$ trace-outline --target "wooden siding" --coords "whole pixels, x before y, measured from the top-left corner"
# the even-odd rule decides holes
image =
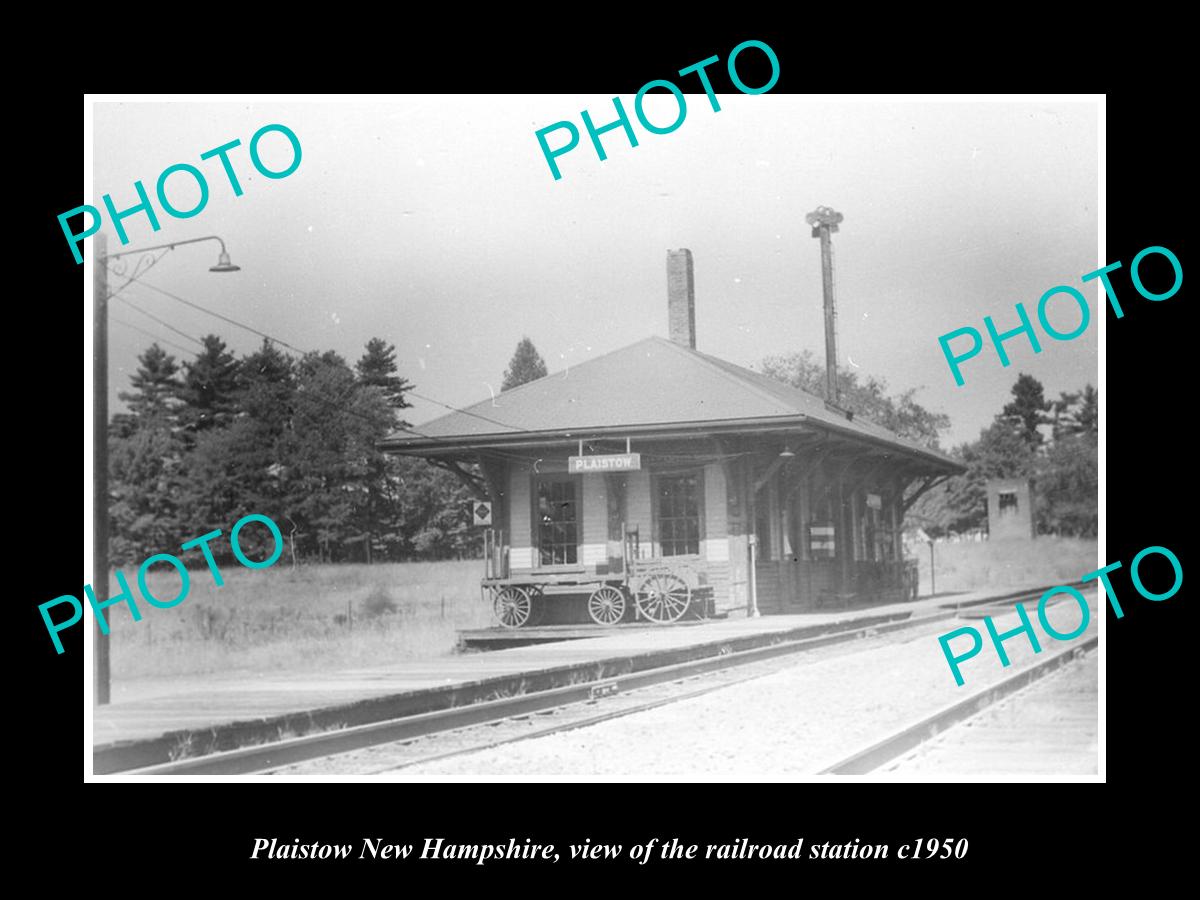
[[[506,540],[510,546],[510,568],[513,573],[530,571],[533,567],[533,550],[531,530],[531,469],[528,465],[514,464],[509,468],[509,520],[506,526],[507,533]]]
[[[580,563],[589,567],[607,563],[608,557],[608,505],[605,478],[595,475],[583,475],[580,484],[582,512],[579,559]]]
[[[728,611],[731,607],[731,579],[730,550],[728,530],[728,512],[727,487],[723,467],[718,463],[710,463],[704,467],[704,507],[705,517],[702,554],[708,584],[712,586],[714,604],[717,611]]]

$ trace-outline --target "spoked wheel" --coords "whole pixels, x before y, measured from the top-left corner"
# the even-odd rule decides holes
[[[494,615],[498,623],[504,628],[519,628],[523,626],[529,621],[532,610],[532,602],[529,592],[520,586],[510,585],[497,590],[493,602]]]
[[[593,622],[602,626],[611,626],[617,624],[624,616],[626,609],[626,600],[623,592],[617,588],[606,584],[596,588],[589,597],[587,606],[589,615]]]
[[[538,585],[534,585],[527,588],[530,595],[531,613],[529,618],[525,625],[528,627],[533,627],[541,624],[546,612],[546,603],[542,586]]]
[[[636,594],[636,601],[639,612],[645,617],[656,624],[667,624],[680,619],[689,607],[691,596],[690,587],[684,579],[674,573],[666,572],[650,573],[641,581]]]

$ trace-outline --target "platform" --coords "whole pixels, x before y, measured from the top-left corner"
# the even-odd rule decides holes
[[[436,659],[365,669],[295,675],[216,677],[204,681],[202,689],[116,702],[93,710],[94,771],[99,774],[308,733],[455,707],[511,694],[612,677],[656,667],[824,633],[874,621],[887,622],[932,612],[937,608],[986,603],[1038,589],[1035,585],[1022,589],[1009,588],[928,598],[922,600],[851,610],[705,621],[667,626],[615,628],[604,634],[483,653],[455,654]]]
[[[641,622],[606,626],[590,624],[555,625],[513,628],[496,627],[481,629],[466,629],[458,631],[458,647],[463,650],[492,651],[539,644],[607,637],[638,631],[654,632],[663,630],[664,626]],[[702,626],[728,617],[705,619],[683,619],[666,627],[683,628]]]

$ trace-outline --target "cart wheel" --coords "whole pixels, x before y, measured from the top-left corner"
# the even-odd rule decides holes
[[[588,613],[593,622],[602,626],[613,626],[623,618],[626,608],[625,596],[621,590],[613,586],[603,585],[594,590],[588,600]]]
[[[530,595],[531,610],[530,619],[524,624],[528,627],[534,627],[540,624],[545,617],[546,607],[546,602],[542,586],[538,585],[534,585],[526,588]]]
[[[528,592],[520,586],[510,585],[497,590],[494,598],[493,607],[495,618],[502,627],[509,628],[518,628],[524,626],[529,620],[532,610],[532,603]]]
[[[691,590],[686,581],[678,575],[668,572],[649,573],[641,582],[636,593],[636,603],[641,614],[656,624],[667,624],[678,620],[687,611],[691,597]]]

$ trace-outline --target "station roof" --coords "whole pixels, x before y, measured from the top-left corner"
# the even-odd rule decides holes
[[[380,446],[389,451],[428,456],[539,441],[547,443],[613,436],[618,437],[686,432],[705,433],[749,433],[805,425],[895,450],[910,458],[918,457],[939,471],[962,471],[959,461],[825,404],[823,399],[753,371],[659,337],[652,337],[504,392],[495,397],[385,438]]]

